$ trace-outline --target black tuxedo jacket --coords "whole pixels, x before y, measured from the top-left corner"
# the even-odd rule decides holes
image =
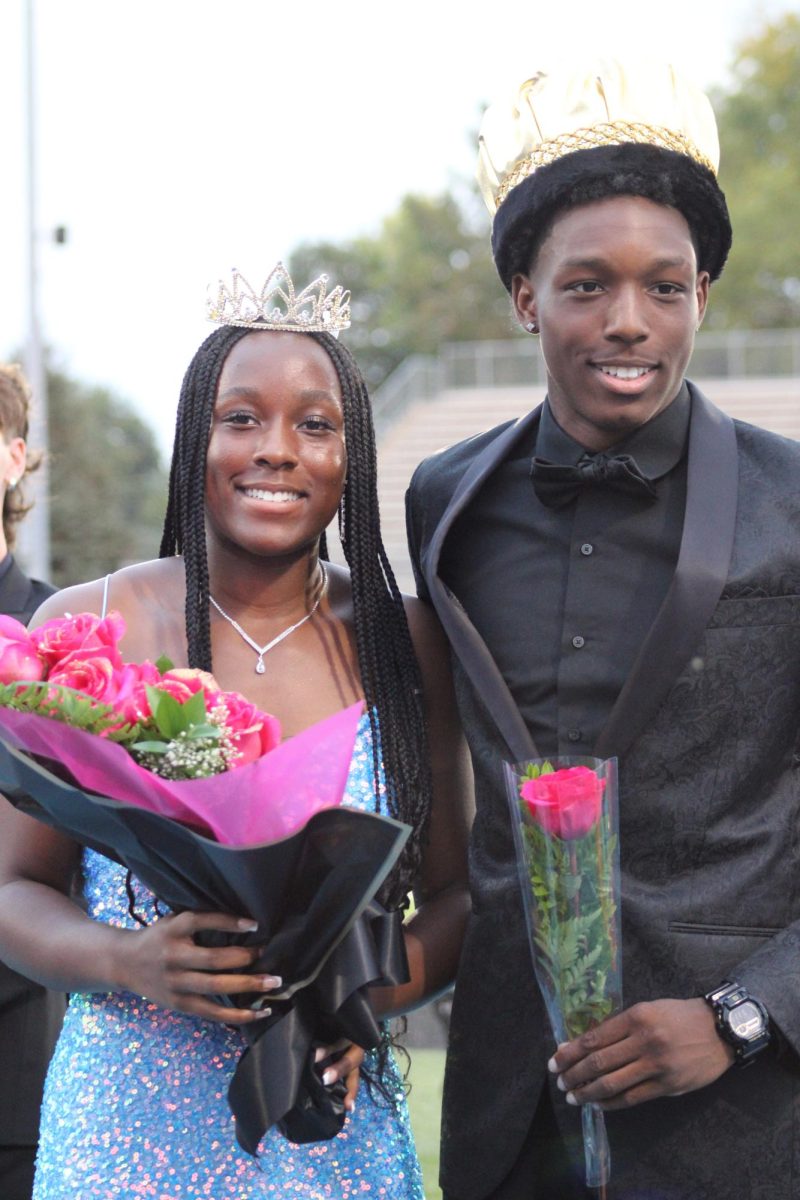
[[[731,974],[765,1002],[782,1035],[780,1056],[771,1051],[745,1070],[734,1068],[706,1089],[606,1115],[613,1157],[610,1200],[704,1200],[733,1193],[757,1200],[800,1197],[800,567],[800,444],[728,419],[692,386],[686,509],[680,553],[672,584],[593,753],[619,757],[623,896],[623,986],[626,1006],[647,999],[697,996]],[[473,1200],[489,1196],[516,1160],[547,1078],[546,1063],[555,1045],[533,976],[517,880],[500,763],[537,754],[511,695],[470,618],[470,596],[454,596],[438,572],[441,552],[458,514],[479,499],[481,486],[519,438],[537,423],[539,411],[438,454],[417,468],[407,498],[410,548],[421,593],[429,596],[451,641],[457,697],[476,772],[477,810],[470,847],[472,906],[453,1007],[443,1118],[442,1179],[448,1199]],[[579,1113],[553,1092],[557,1118],[579,1170],[581,1150]]]
[[[45,1075],[60,1028],[65,1008],[65,997],[28,980],[0,961],[0,1145],[35,1145],[38,1139],[39,1112]],[[0,612],[26,623],[46,597],[55,591],[51,586],[26,577],[13,560],[0,583]]]

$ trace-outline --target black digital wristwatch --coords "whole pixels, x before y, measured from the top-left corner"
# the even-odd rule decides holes
[[[747,1065],[770,1044],[769,1014],[763,1004],[751,996],[745,987],[727,979],[715,989],[705,994],[704,998],[713,1010],[718,1035],[734,1048],[737,1063]]]

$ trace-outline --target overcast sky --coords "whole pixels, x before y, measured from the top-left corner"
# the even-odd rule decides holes
[[[80,378],[109,385],[132,402],[168,450],[182,372],[209,328],[203,316],[207,284],[237,265],[258,284],[276,260],[304,239],[340,239],[375,230],[407,190],[434,194],[475,168],[469,132],[476,128],[482,103],[496,98],[558,53],[656,54],[670,59],[703,87],[724,82],[733,46],[769,17],[799,6],[775,0],[673,0],[657,5],[642,0],[544,4],[535,0],[403,0],[393,5],[374,0],[167,0],[35,0],[41,311],[44,333],[60,364]],[[27,303],[23,38],[25,0],[1,0],[0,14],[3,193],[0,227],[0,355],[10,355],[25,340]],[[48,233],[60,224],[68,228],[68,243],[56,247]]]

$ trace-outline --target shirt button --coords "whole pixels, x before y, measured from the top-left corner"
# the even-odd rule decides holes
[[[568,740],[573,743],[580,741],[582,737],[582,731],[578,729],[570,729],[567,734]]]
[[[577,649],[582,648],[585,644],[585,638],[579,635],[572,638],[572,645]]]
[[[589,543],[585,543],[581,545],[580,549],[581,555],[588,556],[592,554],[594,549],[593,545]]]

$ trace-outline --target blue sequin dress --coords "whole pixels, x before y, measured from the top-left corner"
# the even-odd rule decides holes
[[[109,1200],[113,1197],[146,1197],[155,1200],[257,1200],[280,1197],[296,1200],[354,1200],[365,1196],[390,1200],[423,1200],[422,1182],[399,1072],[392,1059],[383,1080],[395,1098],[394,1106],[361,1084],[354,1111],[338,1136],[328,1141],[298,1146],[287,1141],[275,1128],[266,1132],[256,1161],[239,1149],[226,1097],[229,1082],[246,1042],[234,1028],[165,1009],[128,993],[73,995],[47,1079],[33,1200]],[[85,892],[90,917],[115,925],[132,927],[123,867],[91,851],[84,851]],[[363,809],[375,808],[370,728],[365,716],[359,728],[344,802]],[[138,911],[156,920],[152,895],[134,881]]]

